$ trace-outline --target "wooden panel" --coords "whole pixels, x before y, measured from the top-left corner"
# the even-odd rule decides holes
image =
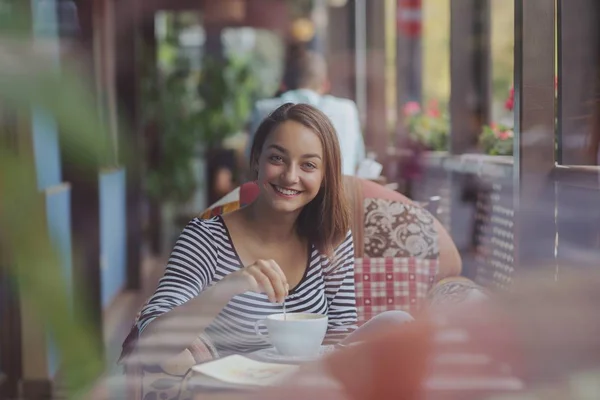
[[[143,150],[145,146],[141,121],[139,98],[141,76],[139,70],[142,52],[140,36],[142,32],[142,27],[154,31],[154,13],[142,13],[140,1],[130,2],[116,1],[113,15],[115,19],[114,26],[120,27],[119,35],[114,38],[114,53],[116,69],[112,84],[116,86],[116,97],[113,101],[112,106],[116,107],[120,120],[125,121],[127,129],[122,129],[120,140],[125,141],[130,147],[132,154],[128,154],[126,169],[126,187],[127,195],[126,199],[127,255],[127,276],[126,285],[127,289],[140,289],[140,279],[141,251],[143,237],[142,214],[144,197],[143,192]],[[126,10],[129,6],[132,17],[127,18]]]
[[[543,0],[516,0],[515,7],[515,120],[514,178],[516,215],[515,224],[515,260],[517,271],[520,266],[525,268],[554,258],[553,249],[553,229],[539,229],[551,223],[554,210],[554,197],[549,175],[554,167],[554,143],[555,103],[554,99],[555,49],[555,7],[553,1]]]
[[[101,332],[102,324],[100,293],[99,208],[98,179],[97,175],[88,175],[77,165],[69,160],[64,154],[69,151],[61,145],[61,156],[63,180],[71,185],[71,229],[73,241],[73,276],[77,286],[82,290],[78,291],[79,297],[73,302],[80,307],[78,311],[85,310],[87,319],[94,328]],[[90,75],[94,77],[95,67],[93,60],[95,43],[94,38],[94,7],[107,0],[97,0],[91,1],[77,0],[78,14],[80,25],[80,32],[76,39],[81,48],[86,50],[82,54],[86,70]]]
[[[450,151],[454,154],[460,154],[473,150],[476,145],[483,124],[487,123],[490,103],[489,76],[490,71],[489,62],[490,58],[489,7],[489,0],[451,0],[451,47],[450,56],[451,90],[450,103],[451,125]]]
[[[21,343],[21,324],[20,307],[18,299],[17,287],[10,281],[7,270],[9,261],[7,254],[0,249],[0,326],[3,326],[0,330],[0,371],[4,374],[5,382],[0,383],[0,398],[11,398],[17,396],[17,384],[22,376]]]
[[[352,31],[354,23],[351,18],[354,12],[348,3],[345,7],[331,8],[329,14],[327,56],[330,81],[331,83],[331,93],[336,96],[353,99],[355,98],[353,77],[354,75],[354,56]]]
[[[367,147],[374,150],[381,158],[386,154],[389,137],[386,121],[385,58],[385,7],[384,0],[371,0],[366,4],[367,12],[367,116],[365,135],[365,139]]]

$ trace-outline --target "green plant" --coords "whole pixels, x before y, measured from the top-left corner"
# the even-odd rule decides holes
[[[479,138],[479,144],[484,152],[489,155],[502,155],[509,156],[513,154],[513,149],[514,133],[513,128],[503,124],[492,123],[492,124],[484,126]],[[513,113],[514,105],[514,87],[511,87],[509,91],[508,96],[505,101],[504,106],[505,110]]]
[[[220,61],[206,56],[199,74],[192,74],[187,63],[183,59],[178,59],[178,67],[170,70],[160,77],[152,64],[145,80],[143,96],[147,100],[144,106],[146,123],[155,123],[159,131],[160,162],[149,170],[146,184],[149,195],[158,200],[182,203],[190,199],[196,189],[196,175],[193,169],[192,160],[202,147],[208,151],[220,147],[224,139],[242,130],[249,116],[258,86],[249,64],[244,60],[231,57]]]
[[[232,135],[240,132],[248,120],[258,89],[258,80],[254,75],[250,64],[247,60],[231,56],[222,60],[206,57],[203,64],[198,85],[199,109],[198,116],[201,127],[201,138],[204,145],[208,148],[220,147],[223,140]]]
[[[61,369],[65,379],[69,398],[76,398],[82,395],[104,370],[101,333],[94,330],[87,320],[85,304],[79,301],[73,308],[68,296],[68,285],[63,277],[60,260],[47,231],[45,212],[45,200],[37,188],[33,154],[29,151],[15,152],[0,146],[0,248],[8,254],[9,275],[18,286],[27,307],[35,312],[42,325],[53,337],[61,356]],[[0,31],[0,101],[3,107],[26,119],[34,107],[43,109],[54,116],[59,128],[61,146],[65,149],[64,156],[90,178],[97,173],[101,161],[112,159],[109,136],[99,118],[98,110],[88,86],[81,77],[64,62],[60,72],[48,67],[55,64],[53,58],[25,36],[30,28],[25,17],[24,24],[15,29],[15,35]],[[82,288],[76,282],[73,286],[78,293]],[[15,21],[21,15],[14,12]],[[125,147],[122,154],[130,154]],[[86,298],[79,293],[77,299]],[[0,29],[4,27],[0,19]]]
[[[483,131],[479,138],[480,145],[485,153],[491,155],[504,155],[509,156],[513,154],[513,147],[514,133],[511,127],[499,124],[484,125]]]
[[[443,151],[447,150],[450,125],[448,112],[445,110],[440,110],[437,101],[431,101],[425,110],[422,110],[420,104],[415,102],[409,102],[404,107],[404,115],[409,135],[414,140],[420,143],[429,150],[436,151]]]
[[[156,131],[157,148],[159,152],[159,162],[149,168],[146,178],[146,190],[151,197],[158,200],[180,203],[187,201],[193,194],[195,187],[195,177],[192,168],[191,161],[196,152],[199,134],[198,117],[194,113],[191,107],[195,100],[188,86],[189,77],[185,74],[174,72],[162,77],[155,73],[148,73],[145,78],[141,96],[144,101],[144,122],[153,126]],[[154,72],[154,68],[149,69]]]

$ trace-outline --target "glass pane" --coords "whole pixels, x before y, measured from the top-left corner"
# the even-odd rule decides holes
[[[600,3],[596,0],[560,0],[558,49],[559,59],[559,139],[558,159],[562,165],[598,165],[598,143],[600,139],[600,105],[599,101],[600,81]]]

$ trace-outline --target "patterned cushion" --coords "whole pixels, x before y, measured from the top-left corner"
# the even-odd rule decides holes
[[[365,198],[364,203],[364,248],[366,257],[413,257],[421,259],[439,259],[438,235],[435,226],[435,221],[432,215],[421,207],[399,201],[375,198]]]
[[[414,314],[418,312],[425,304],[428,291],[433,286],[435,277],[438,271],[438,260],[425,260],[412,257],[406,258],[387,258],[356,258],[355,266],[356,301],[357,305],[359,322],[364,322],[384,311],[401,310]]]

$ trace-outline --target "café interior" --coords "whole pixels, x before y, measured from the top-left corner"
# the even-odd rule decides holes
[[[125,373],[116,360],[138,311],[154,291],[179,232],[194,217],[209,218],[243,206],[255,198],[244,151],[252,102],[273,96],[285,86],[294,53],[308,49],[326,59],[331,95],[352,100],[357,105],[367,157],[382,167],[377,176],[346,178],[356,192],[352,200],[356,293],[359,317],[366,319],[382,311],[456,308],[456,326],[472,326],[463,307],[482,299],[509,298],[508,317],[536,327],[537,342],[530,333],[519,333],[530,374],[495,367],[491,378],[476,352],[451,379],[423,379],[427,397],[392,397],[393,391],[348,396],[354,398],[506,399],[592,399],[600,393],[599,317],[595,309],[600,287],[595,285],[600,253],[600,73],[600,3],[596,0],[36,0],[29,2],[0,1],[1,52],[17,58],[19,74],[5,65],[0,80],[0,140],[3,147],[0,186],[0,399],[72,398],[74,385],[82,398],[238,399],[248,393],[207,390],[186,380],[185,390],[167,378],[188,376],[189,366],[164,367],[152,381]],[[337,398],[300,378],[287,397]],[[179,108],[219,85],[217,91],[194,116],[181,116]],[[89,114],[76,91],[84,87],[97,125],[84,117]],[[43,86],[46,70],[57,72],[66,83]],[[24,13],[25,34],[14,37],[11,22]],[[390,294],[386,281],[395,279],[407,289]],[[398,232],[412,223],[413,245]],[[503,339],[496,324],[482,335]],[[387,258],[397,270],[378,270]],[[56,254],[56,268],[44,249]],[[397,373],[393,369],[382,372],[393,380]],[[282,395],[266,392],[256,398]]]

